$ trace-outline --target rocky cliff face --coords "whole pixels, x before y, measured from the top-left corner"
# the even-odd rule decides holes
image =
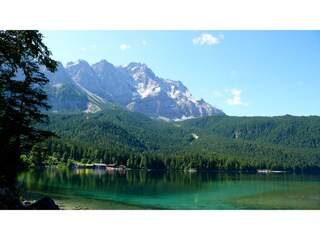
[[[176,81],[160,78],[155,75],[151,69],[144,64],[136,63],[130,63],[128,66],[119,67],[123,69],[135,80],[135,96],[130,104],[126,106],[133,111],[138,111],[154,117],[159,117],[171,119],[181,119],[219,114],[224,114],[221,110],[215,108],[202,100],[198,101],[194,99],[192,95],[186,87],[180,81]]]
[[[152,117],[176,120],[211,115],[219,115],[225,113],[202,100],[195,100],[190,92],[181,82],[157,77],[147,65],[139,63],[131,63],[127,65],[116,67],[104,60],[90,66],[85,60],[79,60],[76,62],[69,62],[64,68],[60,63],[58,70],[55,74],[46,73],[50,80],[50,85],[48,90],[50,102],[53,106],[53,110],[63,110],[64,105],[67,110],[73,110],[90,111],[90,109],[100,110],[103,106],[109,102],[117,103],[126,107],[130,110],[140,112]]]
[[[78,88],[76,83],[72,80],[70,76],[67,72],[62,64],[58,62],[58,67],[56,72],[54,74],[50,72],[45,69],[42,70],[50,80],[49,85],[45,89],[48,95],[48,102],[52,107],[52,111],[85,111],[90,101],[87,96],[82,90]]]
[[[99,79],[100,84],[104,91],[105,92],[101,96],[109,101],[119,103],[122,105],[128,105],[132,100],[135,89],[135,83],[131,76],[113,66],[113,65],[109,63],[105,60],[103,60],[91,66],[93,70]]]

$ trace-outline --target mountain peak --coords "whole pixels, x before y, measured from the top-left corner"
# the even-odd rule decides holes
[[[82,68],[83,67],[88,69],[89,67],[90,69],[90,66],[88,62],[84,60],[78,59],[80,60],[78,60],[75,62],[69,62],[64,66],[66,69],[75,67],[80,68],[78,67]]]
[[[132,74],[134,79],[136,80],[141,79],[155,78],[156,77],[153,71],[144,63],[130,62],[132,63],[130,63],[124,67],[128,72]]]
[[[147,68],[147,65],[145,63],[137,62],[132,62],[126,65],[124,65],[124,67],[129,69],[138,67],[143,68]]]
[[[113,71],[115,70],[115,66],[104,59],[96,63],[91,66],[95,71]]]
[[[74,83],[74,87],[78,88],[92,99],[100,99],[100,100],[118,103],[126,107],[130,110],[140,112],[152,117],[157,118],[176,119],[174,120],[211,115],[225,114],[223,112],[207,103],[202,99],[198,101],[194,99],[191,93],[181,81],[176,81],[168,79],[164,79],[155,75],[153,71],[144,63],[134,62],[117,67],[113,65],[105,60],[96,63],[91,66],[84,60],[79,59],[78,61],[67,63],[65,67],[67,73]]]
[[[113,67],[113,64],[109,63],[107,60],[103,59],[98,62],[92,65],[92,66],[95,65],[108,65],[106,66],[112,65]]]

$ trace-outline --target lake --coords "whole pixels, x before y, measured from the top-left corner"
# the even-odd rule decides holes
[[[126,210],[137,209],[202,210],[212,210],[261,209],[265,210],[270,209],[320,209],[320,175],[313,175],[286,173],[224,173],[202,172],[156,171],[108,171],[104,169],[65,169],[50,168],[41,170],[35,169],[21,172],[18,177],[18,185],[26,199],[38,199],[44,196],[51,196],[62,209],[122,209]]]

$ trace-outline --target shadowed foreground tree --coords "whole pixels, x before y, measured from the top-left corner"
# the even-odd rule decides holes
[[[0,186],[5,186],[14,189],[16,175],[20,157],[21,154],[29,151],[33,144],[53,135],[53,132],[40,130],[35,127],[35,124],[48,122],[48,116],[43,112],[51,107],[47,103],[47,96],[42,87],[49,82],[49,81],[40,69],[46,67],[50,72],[55,72],[58,64],[51,57],[51,53],[42,41],[43,37],[39,31],[6,31],[0,30]]]

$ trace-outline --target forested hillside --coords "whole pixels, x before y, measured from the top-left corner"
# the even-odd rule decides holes
[[[45,143],[47,158],[54,163],[60,162],[69,163],[75,160],[84,163],[99,162],[124,164],[131,168],[166,169],[177,169],[182,170],[191,168],[200,170],[253,171],[262,168],[274,170],[301,171],[320,171],[320,117],[296,117],[292,116],[274,117],[241,117],[215,116],[199,118],[177,122],[168,122],[152,119],[142,114],[128,111],[115,105],[112,109],[93,114],[80,113],[76,114],[50,114],[51,123],[43,128],[55,132],[60,138],[52,138]],[[39,155],[35,147],[32,155]]]
[[[248,140],[263,143],[268,143],[280,145],[288,147],[309,148],[317,148],[320,144],[320,118],[315,116],[305,117],[296,117],[288,115],[280,117],[229,117],[225,116],[205,117],[198,119],[194,119],[183,122],[183,126],[199,131],[203,131],[207,134],[211,134],[218,136],[242,140]]]

